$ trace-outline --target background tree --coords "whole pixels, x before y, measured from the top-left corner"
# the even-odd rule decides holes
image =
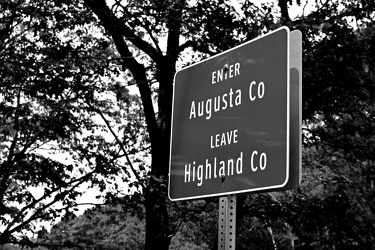
[[[372,51],[374,7],[373,3],[350,1],[343,3],[328,1],[321,5],[317,5],[317,10],[292,21],[287,16],[283,16],[283,23],[291,27],[300,29],[304,35],[303,91],[304,149],[304,180],[300,189],[292,195],[287,193],[275,195],[276,200],[270,198],[266,205],[257,208],[264,212],[253,211],[256,217],[267,218],[264,224],[279,230],[279,236],[284,233],[284,240],[280,239],[276,247],[288,249],[330,249],[334,248],[349,249],[371,249],[374,241],[373,212],[372,205],[374,201],[373,177],[373,152],[374,125],[372,121],[374,116],[373,90],[374,86]]]
[[[244,1],[242,8],[243,15],[239,15],[231,6],[219,1],[200,1],[192,6],[183,1],[168,2],[146,1],[141,3],[135,1],[124,4],[115,3],[110,10],[102,0],[100,4],[88,0],[84,2],[92,9],[115,42],[119,51],[123,51],[122,55],[127,67],[134,68],[136,64],[138,69],[130,70],[134,75],[146,75],[131,58],[130,50],[123,49],[130,42],[149,57],[155,71],[155,78],[159,85],[157,89],[158,105],[157,122],[153,122],[154,116],[150,102],[151,96],[144,84],[146,76],[137,80],[144,107],[149,106],[145,113],[153,116],[146,120],[150,137],[167,139],[163,144],[161,140],[151,140],[151,146],[164,151],[156,154],[151,149],[152,156],[151,173],[161,180],[166,176],[168,151],[172,80],[176,65],[176,59],[180,52],[189,47],[205,56],[215,54],[284,24],[302,30],[304,37],[304,102],[305,140],[306,146],[313,144],[323,150],[340,153],[345,162],[352,164],[356,161],[372,162],[371,157],[362,147],[353,147],[361,141],[371,145],[373,126],[371,122],[373,115],[372,93],[373,78],[368,68],[369,62],[368,53],[372,49],[360,34],[360,29],[353,26],[354,22],[368,27],[373,19],[374,4],[365,2],[359,4],[355,1],[347,1],[342,4],[338,2],[326,2],[316,6],[316,11],[292,21],[288,13],[288,6],[293,1],[278,1],[279,13],[273,4],[257,7],[249,1]],[[168,217],[164,208],[160,207],[166,191],[155,187],[151,184],[147,187],[160,192],[161,196],[152,195],[158,202],[146,196],[146,213],[151,219],[156,217],[147,211],[157,211],[159,220],[149,220],[146,224],[146,249],[157,243],[160,247],[168,245],[168,237],[173,231],[168,232]],[[336,195],[335,188],[331,186],[330,193],[320,202],[328,202],[331,198],[338,204],[347,201],[333,199]],[[160,44],[156,37],[162,37],[162,32],[167,34],[167,46],[165,50],[160,49]],[[356,151],[367,154],[366,158],[353,157],[354,162],[349,161],[349,155]],[[165,239],[161,243],[153,237],[163,235]],[[343,244],[339,239],[333,239],[334,244]],[[350,130],[357,131],[355,136],[350,136]],[[350,213],[354,207],[348,205],[347,209]],[[368,199],[362,204],[368,208]],[[334,93],[336,98],[332,98],[328,93]],[[363,131],[364,136],[359,136],[359,130]],[[159,230],[154,229],[165,223]],[[359,244],[356,238],[353,244]],[[308,245],[315,244],[311,242],[304,243]],[[345,125],[351,127],[343,130]],[[366,218],[372,214],[365,213]],[[294,4],[302,4],[299,0]],[[159,160],[158,156],[166,158]],[[286,232],[291,230],[288,226]],[[333,163],[330,167],[335,168]]]
[[[130,186],[121,183],[139,183],[143,177],[148,146],[148,138],[144,126],[142,112],[138,97],[131,94],[124,85],[131,84],[131,79],[126,78],[126,71],[122,71],[110,43],[93,24],[94,20],[81,3],[73,6],[70,2],[18,1],[5,0],[0,2],[1,9],[0,70],[1,77],[0,106],[0,136],[1,140],[0,177],[0,244],[11,243],[27,246],[35,246],[30,237],[39,229],[39,224],[45,222],[50,223],[62,217],[70,217],[81,204],[76,200],[88,189],[92,188],[104,193],[129,193]],[[121,70],[121,81],[117,80]]]
[[[300,1],[282,1],[258,6],[244,0],[239,14],[227,1],[121,1],[87,0],[43,3],[45,2],[2,1],[5,11],[2,17],[5,34],[1,51],[2,69],[2,146],[1,179],[2,222],[6,227],[1,236],[2,242],[32,243],[15,235],[31,229],[31,222],[41,219],[51,220],[62,213],[70,220],[71,208],[77,206],[76,197],[82,193],[78,188],[86,182],[102,191],[106,202],[116,203],[119,195],[129,194],[124,209],[145,213],[145,249],[168,249],[173,237],[190,241],[194,236],[194,228],[202,233],[196,245],[214,247],[211,223],[202,225],[193,222],[208,217],[204,212],[216,211],[207,201],[170,203],[167,197],[167,184],[171,106],[174,73],[190,50],[194,61],[213,55],[283,25],[299,29],[303,32],[304,64],[303,95],[304,143],[304,181],[301,188],[292,192],[239,196],[238,217],[240,221],[238,248],[246,249],[244,244],[265,249],[293,249],[354,248],[370,249],[374,241],[373,178],[373,126],[374,110],[373,33],[374,4],[369,1],[327,1],[318,5],[310,14],[292,19],[287,8],[292,4],[305,4]],[[41,144],[68,154],[68,163],[59,161],[36,150]],[[31,186],[43,187],[44,194],[39,198],[27,190]],[[139,90],[140,100],[125,89],[134,84]],[[52,208],[59,203],[64,208]]]
[[[67,246],[75,244],[79,244],[81,249],[101,249],[105,250],[128,249],[144,249],[145,232],[144,227],[144,221],[139,219],[141,215],[136,215],[128,212],[119,205],[115,206],[104,206],[86,210],[84,214],[76,218],[62,221],[55,225],[50,234],[45,234],[37,239],[44,242],[44,243],[49,242],[52,244],[58,244]]]
[[[193,6],[184,1],[141,1],[115,2],[112,6],[108,6],[105,0],[97,1],[86,0],[85,4],[92,10],[106,30],[109,37],[113,40],[125,66],[132,74],[139,90],[145,116],[146,125],[150,140],[151,163],[150,178],[147,184],[142,191],[145,199],[146,223],[146,249],[153,249],[156,245],[160,249],[167,249],[174,234],[175,223],[169,219],[168,212],[169,202],[167,196],[167,179],[169,163],[170,130],[173,84],[173,78],[176,71],[177,61],[180,53],[189,47],[195,47],[203,50],[207,53],[215,53],[219,49],[226,49],[235,44],[233,36],[223,36],[229,40],[225,42],[216,39],[221,32],[231,33],[236,22],[233,7],[218,1],[207,1],[199,2]],[[146,55],[147,61],[139,62],[136,56],[141,53]],[[162,48],[159,38],[166,37],[166,49]],[[155,94],[157,98],[157,107],[155,112],[153,98]],[[215,41],[220,47],[214,46]],[[183,38],[187,41],[180,43]],[[202,25],[194,25],[198,23]]]

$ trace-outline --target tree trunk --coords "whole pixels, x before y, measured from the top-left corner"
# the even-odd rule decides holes
[[[152,157],[151,178],[145,194],[146,220],[146,242],[145,249],[148,250],[155,249],[168,250],[171,240],[171,234],[169,225],[168,204],[168,182],[169,162],[170,140],[171,118],[172,99],[173,89],[173,79],[175,71],[175,67],[173,62],[169,64],[167,62],[157,70],[157,79],[159,83],[159,89],[158,102],[159,106],[158,121],[159,126],[158,129],[159,135],[157,144],[152,144]]]
[[[148,250],[152,249],[167,250],[170,244],[171,236],[169,224],[168,207],[169,200],[167,195],[169,164],[170,138],[173,83],[176,62],[180,52],[179,41],[181,25],[182,8],[185,4],[184,0],[173,2],[171,3],[167,26],[169,28],[167,46],[168,47],[166,55],[162,55],[162,53],[136,35],[135,30],[133,30],[123,23],[107,6],[105,0],[85,0],[86,5],[97,15],[105,28],[114,40],[116,47],[122,58],[124,65],[131,71],[139,89],[142,101],[148,133],[150,138],[152,160],[151,165],[151,174],[150,179],[143,191],[145,200],[144,202],[146,213],[146,237],[145,249]],[[149,55],[156,65],[156,79],[159,83],[158,100],[158,113],[155,112],[153,106],[153,96],[146,75],[146,67],[137,61],[133,56],[125,40],[131,41],[137,47]]]
[[[148,187],[147,193],[145,193],[146,220],[146,229],[145,250],[168,250],[170,243],[171,239],[169,229],[169,223],[167,205],[167,188],[162,186],[159,180],[152,178],[151,182]]]
[[[280,0],[278,1],[279,5],[281,14],[281,16],[283,20],[283,22],[287,22],[291,21],[288,10],[288,0]]]

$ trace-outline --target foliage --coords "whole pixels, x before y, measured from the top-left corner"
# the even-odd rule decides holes
[[[145,237],[145,220],[144,211],[132,212],[135,210],[129,210],[129,199],[119,199],[117,205],[108,205],[87,210],[81,215],[77,217],[61,221],[52,228],[50,233],[46,233],[39,236],[38,241],[52,244],[56,244],[64,246],[72,246],[63,249],[73,249],[77,248],[88,249],[143,249]],[[211,229],[213,224],[217,222],[212,218],[212,214],[204,212],[202,208],[207,206],[206,202],[198,202],[200,209],[196,209],[194,213],[192,210],[189,215],[185,215],[184,220],[185,224],[181,221],[181,227],[171,244],[170,249],[209,249],[207,243],[214,235]],[[203,231],[204,233],[197,231],[195,223],[198,223],[199,228],[205,228],[210,231]],[[217,207],[212,201],[207,205]],[[209,210],[214,211],[211,207]],[[207,224],[208,220],[211,223]]]
[[[375,7],[373,1],[316,1],[316,10],[292,20],[287,9],[292,4],[303,5],[303,1],[285,1],[256,5],[249,1],[242,1],[238,10],[227,1],[216,0],[184,1],[135,0],[107,2],[103,0],[61,1],[23,1],[1,0],[0,43],[0,113],[1,163],[0,182],[0,243],[17,243],[24,246],[85,247],[115,248],[134,243],[138,248],[144,241],[145,249],[192,248],[215,248],[216,227],[215,200],[171,203],[167,197],[171,111],[174,73],[180,65],[187,65],[186,57],[200,60],[225,50],[283,25],[300,29],[303,34],[303,60],[304,181],[297,191],[239,196],[238,213],[239,223],[237,249],[323,249],[371,249],[374,242],[374,137],[374,18]],[[77,198],[85,192],[84,188],[100,190],[99,199],[114,206],[90,210],[82,217],[74,218],[73,211],[79,206]],[[58,219],[65,218],[49,235],[41,229],[39,240],[32,242],[26,232],[37,232],[36,223]],[[130,228],[119,219],[133,212],[141,216],[128,216]],[[131,88],[138,88],[139,96],[131,94]],[[62,229],[74,229],[71,235]],[[137,240],[130,243],[124,236]],[[42,190],[42,194],[35,194],[36,189]],[[128,235],[138,230],[140,234]]]
[[[311,33],[312,37],[306,40],[307,46],[304,59],[304,105],[303,116],[305,124],[305,142],[308,149],[305,154],[304,166],[306,170],[306,179],[309,183],[306,188],[301,189],[302,193],[296,196],[297,204],[307,209],[303,211],[301,220],[306,222],[297,226],[298,237],[305,245],[313,249],[333,248],[348,249],[371,249],[371,245],[374,241],[373,212],[372,205],[374,201],[373,175],[374,125],[372,121],[374,116],[374,79],[373,66],[374,60],[372,56],[373,46],[374,28],[370,21],[374,14],[374,6],[370,4],[357,5],[353,2],[347,1],[344,5],[344,9],[339,11],[338,6],[332,5],[323,6],[320,10],[310,15],[310,17],[321,18],[325,14],[324,22]],[[315,212],[316,218],[303,214],[309,209]]]
[[[301,187],[295,191],[279,192],[246,196],[243,205],[239,206],[240,211],[246,210],[241,218],[238,236],[238,249],[246,249],[250,246],[254,249],[274,249],[273,241],[278,249],[330,249],[334,248],[345,249],[371,249],[374,241],[374,223],[372,207],[373,201],[373,191],[363,187],[365,180],[360,175],[350,176],[346,173],[339,174],[333,170],[332,166],[347,170],[348,162],[343,159],[334,158],[321,149],[310,148],[304,152],[304,162],[305,170]]]
[[[373,60],[372,56],[374,28],[371,21],[374,17],[374,5],[369,3],[360,5],[353,1],[346,1],[341,7],[333,2],[324,4],[308,15],[284,23],[302,31],[304,36],[303,79],[303,106],[304,136],[303,166],[304,172],[302,185],[298,190],[281,193],[264,194],[246,198],[240,209],[245,208],[249,213],[245,215],[246,221],[252,222],[239,229],[239,238],[247,231],[246,238],[240,240],[238,249],[258,249],[279,249],[371,249],[375,239],[374,216],[373,204],[374,200],[373,172],[374,130],[374,85]],[[258,233],[255,239],[251,237],[250,232]],[[256,228],[259,232],[252,231],[245,228]],[[241,244],[248,242],[246,246]]]
[[[128,91],[125,87],[131,79],[125,82],[116,80],[120,75],[121,66],[116,58],[116,54],[99,29],[93,25],[94,20],[81,4],[73,5],[69,2],[53,2],[35,1],[31,4],[27,1],[1,1],[1,21],[0,68],[1,79],[0,110],[1,132],[0,189],[0,221],[1,225],[0,244],[9,242],[33,246],[27,234],[38,230],[37,224],[44,221],[50,223],[63,216],[68,216],[78,209],[79,204],[76,199],[85,193],[84,186],[97,189],[106,197],[106,192],[115,193],[129,192],[127,186],[118,187],[118,181],[132,183],[137,186],[145,174],[145,157],[148,153],[148,137],[145,130],[139,98]],[[121,77],[126,79],[126,71],[122,71]]]
[[[84,214],[76,218],[70,220],[66,220],[59,223],[53,228],[51,234],[47,234],[40,238],[45,242],[58,243],[61,245],[68,245],[76,244],[83,249],[106,249],[110,250],[121,249],[143,249],[144,241],[144,222],[137,217],[123,211],[121,206],[105,206],[87,210]]]
[[[175,230],[176,234],[172,239],[170,249],[187,249],[191,248],[196,249],[211,249],[215,245],[214,238],[215,240],[217,235],[218,209],[217,199],[213,198],[188,202],[180,202],[175,204],[175,208],[172,214],[175,222],[177,221],[178,228]]]

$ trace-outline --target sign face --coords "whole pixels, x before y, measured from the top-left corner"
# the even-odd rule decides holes
[[[287,185],[289,177],[290,139],[290,69],[289,60],[290,56],[289,45],[290,32],[288,28],[282,28],[206,60],[188,67],[176,73],[175,78],[172,125],[169,185],[169,196],[171,200],[178,200],[218,196],[238,193],[280,189]]]

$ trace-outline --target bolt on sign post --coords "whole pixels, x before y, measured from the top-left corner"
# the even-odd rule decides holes
[[[231,201],[231,217],[233,214],[235,201],[228,198],[236,194],[248,192],[265,192],[290,189],[298,186],[301,179],[301,124],[302,40],[300,31],[290,31],[287,27],[283,27],[203,61],[187,67],[176,73],[173,101],[169,181],[169,196],[172,201],[221,196],[227,207]],[[230,217],[224,215],[223,220]]]

